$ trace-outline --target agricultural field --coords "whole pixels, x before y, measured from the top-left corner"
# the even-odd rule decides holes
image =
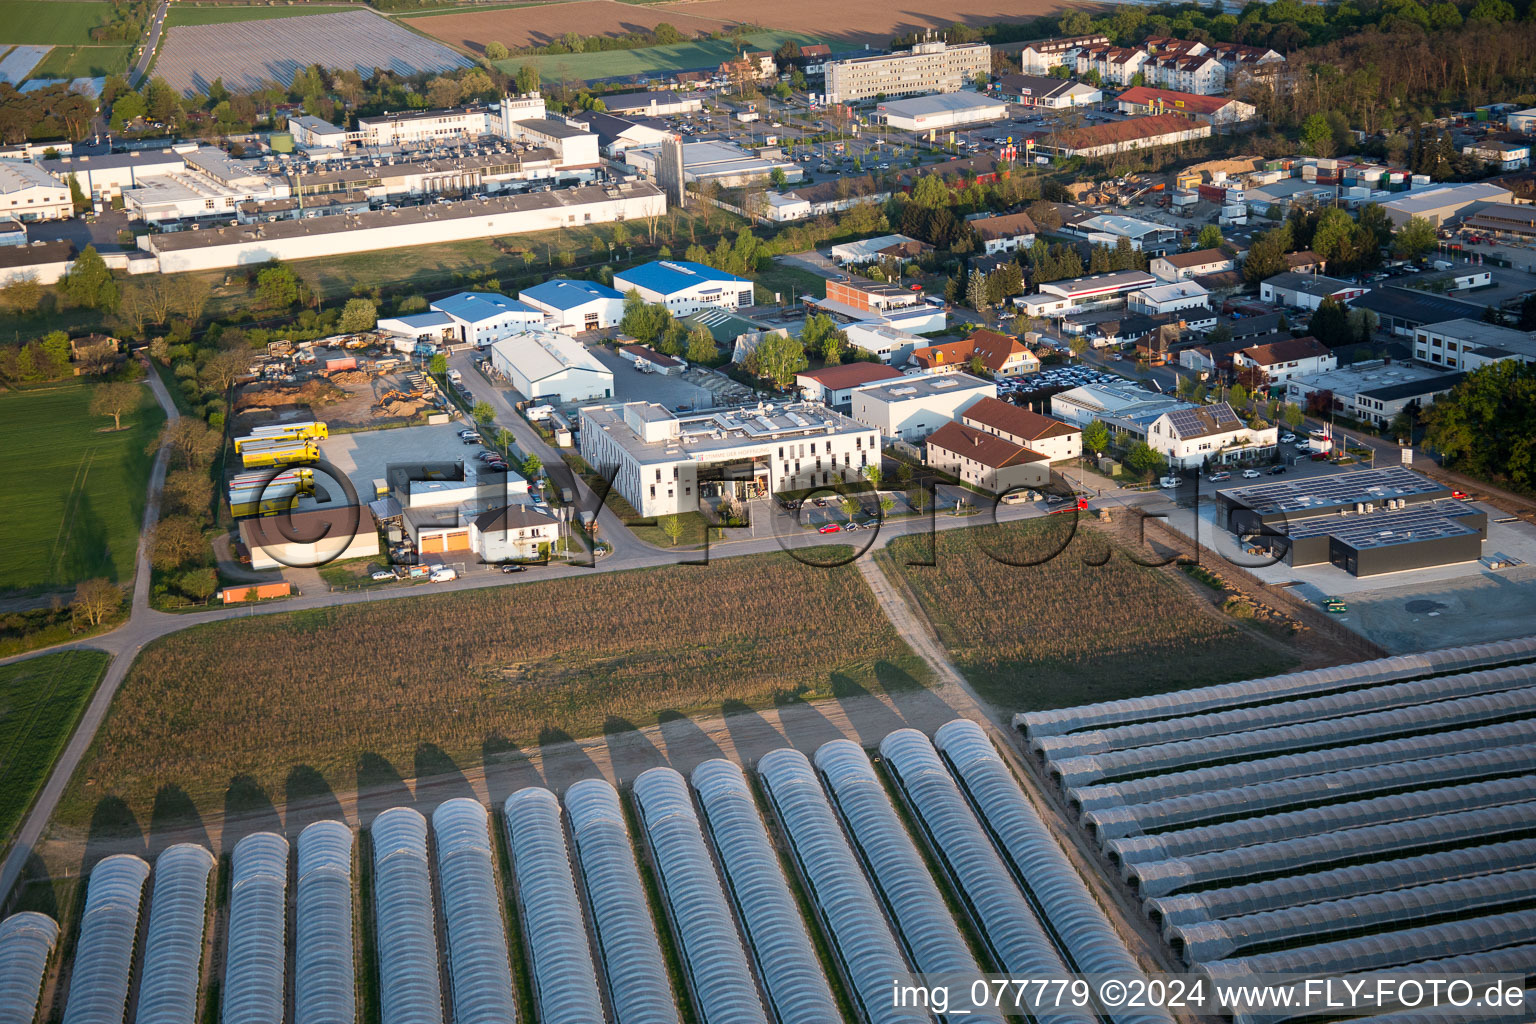
[[[855,567],[821,570],[776,554],[522,584],[518,586],[370,604],[235,620],[181,632],[148,646],[132,669],[67,795],[59,819],[66,827],[84,825],[102,802],[120,799],[144,822],[161,787],[181,787],[204,812],[218,810],[231,783],[258,788],[276,804],[291,772],[317,773],[337,792],[357,790],[363,766],[384,763],[402,778],[418,775],[412,761],[429,745],[462,769],[551,740],[599,735],[739,702],[752,706],[918,686],[928,671],[889,625]]]
[[[91,42],[90,30],[104,23],[111,11],[111,4],[102,0],[0,0],[0,24],[6,26],[0,32],[0,45],[33,44],[81,44]]]
[[[465,57],[363,8],[334,13],[217,24],[189,25],[170,29],[151,73],[186,95],[204,90],[218,77],[232,91],[252,91],[272,81],[286,86],[300,69],[316,63],[329,68],[353,67],[366,76],[379,66],[402,76],[469,66]]]
[[[751,23],[789,32],[813,33],[835,43],[834,49],[868,45],[886,47],[892,38],[915,30],[941,29],[956,22],[976,26],[1002,21],[1026,21],[1076,5],[1057,0],[950,0],[913,4],[891,4],[882,0],[849,0],[829,6],[821,0],[780,0],[766,6],[757,0],[688,0],[682,3],[662,3],[649,10],[664,17],[690,16],[729,23]]]
[[[1298,662],[1277,643],[1265,643],[1193,594],[1173,571],[1132,563],[1125,548],[1095,527],[1083,522],[1072,535],[1072,519],[1061,517],[940,532],[934,539],[933,566],[906,564],[928,558],[928,537],[899,538],[878,555],[889,574],[901,577],[917,598],[957,666],[983,698],[1005,712],[1061,707],[1267,675],[1290,670]],[[1157,561],[1152,551],[1142,551],[1142,561]]]
[[[639,6],[614,0],[575,0],[575,2],[543,4],[411,17],[411,26],[459,48],[481,53],[489,42],[498,41],[512,49],[546,45],[572,30],[584,36],[617,35],[639,31],[651,31],[661,22],[669,22],[686,36],[727,28],[736,22],[723,22],[683,10],[664,11],[654,6]]]
[[[320,14],[338,13],[356,10],[360,5],[291,4],[276,6],[259,6],[240,4],[225,4],[193,5],[178,1],[170,7],[165,27],[212,25],[287,18]]]
[[[0,848],[9,843],[11,834],[47,776],[111,658],[104,651],[72,650],[0,666]]]
[[[524,64],[538,67],[544,82],[581,81],[664,74],[684,70],[711,69],[738,55],[738,44],[729,40],[708,40],[696,42],[585,54],[515,56],[494,63],[503,70],[512,73]],[[753,32],[744,37],[752,49],[773,50],[790,38],[807,45],[825,41],[818,37],[800,33],[778,32]]]
[[[0,590],[67,586],[84,579],[102,576],[121,581],[131,579],[152,457],[144,450],[156,435],[164,416],[146,387],[142,409],[124,418],[124,430],[112,432],[110,419],[88,414],[92,386],[75,381],[30,390],[0,394],[0,436],[7,440],[0,452],[0,478],[7,481],[5,524],[13,548],[0,565]]]
[[[98,78],[116,74],[127,74],[136,47],[126,44],[106,44],[85,46],[62,46],[53,48],[47,57],[35,69],[33,77],[65,79],[84,78]]]

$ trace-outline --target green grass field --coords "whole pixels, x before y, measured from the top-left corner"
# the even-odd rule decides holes
[[[66,651],[0,667],[0,845],[8,845],[14,830],[52,766],[111,658],[101,651]]]
[[[111,432],[111,419],[89,415],[90,386],[73,381],[29,391],[0,393],[0,436],[7,440],[0,452],[0,478],[6,481],[5,531],[13,541],[12,554],[0,563],[0,589],[58,587],[101,575],[122,582],[131,577],[152,458],[145,451],[164,418],[146,387],[143,408],[125,420],[122,432]]]
[[[56,46],[44,59],[32,73],[32,77],[68,79],[87,77],[102,77],[115,74],[126,74],[130,65],[134,49],[133,45],[109,44],[82,46]]]
[[[6,26],[0,33],[0,39],[9,44],[74,44],[91,42],[90,30],[105,22],[112,6],[102,0],[0,0],[0,19]]]
[[[205,6],[194,6],[176,2],[171,7],[165,27],[211,25],[343,12],[358,9],[366,5],[290,4],[270,7],[239,4],[213,4]]]
[[[721,63],[736,56],[737,48],[732,40],[707,40],[694,42],[585,54],[515,56],[494,63],[505,72],[514,73],[524,64],[536,66],[546,84],[564,80],[583,81],[717,67]],[[808,38],[802,33],[768,31],[753,33],[745,37],[755,49],[775,50],[786,40],[792,38],[803,45],[819,43],[824,40]]]

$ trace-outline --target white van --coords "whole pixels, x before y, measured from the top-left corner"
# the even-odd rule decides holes
[[[438,566],[433,569],[429,576],[430,582],[436,583],[441,582],[448,582],[456,580],[458,577],[456,570],[450,567]]]

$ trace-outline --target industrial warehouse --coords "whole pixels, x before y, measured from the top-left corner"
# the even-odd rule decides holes
[[[1218,492],[1218,520],[1226,529],[1281,557],[1292,567],[1331,563],[1356,577],[1479,560],[1489,524],[1485,511],[1452,497],[1451,489],[1401,466],[1222,490]]]
[[[1215,686],[1015,716],[1014,723],[1079,825],[1167,941],[1170,952],[1216,982],[1275,975],[1345,977],[1375,972],[1470,975],[1505,973],[1524,978],[1528,1008],[1536,922],[1530,903],[1536,890],[1536,774],[1536,638],[1528,637]],[[1331,1020],[1337,1014],[1260,1013],[1251,1008],[1228,1015],[1239,1024],[1296,1019]],[[1397,1015],[1386,1005],[1381,1021],[1452,1019],[1418,1014]],[[1486,1007],[1460,1020],[1514,1020]]]

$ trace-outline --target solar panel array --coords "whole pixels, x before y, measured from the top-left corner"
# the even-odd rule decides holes
[[[1329,508],[1364,503],[1380,504],[1390,498],[1410,498],[1439,493],[1448,493],[1448,488],[1401,465],[1377,469],[1368,469],[1225,489],[1222,493],[1261,514],[1284,512],[1315,512]]]
[[[1536,638],[1525,638],[1146,698],[1022,715],[1015,720],[1047,776],[1058,781],[1082,828],[1135,893],[1175,953],[1211,976],[1226,978],[1257,973],[1344,974],[1390,969],[1446,958],[1471,958],[1466,967],[1488,970],[1511,950],[1526,949],[1520,973],[1529,973],[1536,936],[1536,661]]]

